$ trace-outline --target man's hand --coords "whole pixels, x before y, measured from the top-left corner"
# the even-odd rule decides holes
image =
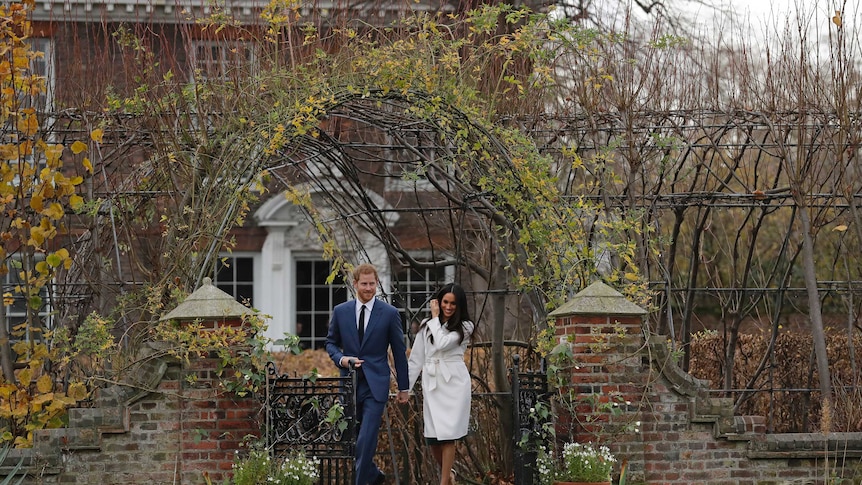
[[[364,361],[356,357],[348,356],[343,356],[339,363],[341,367],[345,368],[349,368],[351,361],[355,368],[359,368]]]
[[[396,399],[397,399],[397,403],[402,404],[407,404],[409,401],[409,393],[407,390],[403,390],[398,392]]]

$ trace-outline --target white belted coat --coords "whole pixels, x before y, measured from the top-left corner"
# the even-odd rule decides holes
[[[442,326],[438,318],[433,318],[425,322],[416,336],[409,359],[409,388],[413,389],[420,373],[422,377],[424,436],[441,440],[450,440],[462,438],[467,434],[470,416],[471,396],[471,379],[464,360],[464,354],[475,325],[468,321],[463,322],[465,334],[463,341],[459,343],[459,336],[457,332],[451,331]]]

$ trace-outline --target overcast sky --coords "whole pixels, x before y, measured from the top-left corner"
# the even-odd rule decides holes
[[[825,40],[830,30],[834,33],[835,26],[832,22],[835,10],[844,6],[844,13],[842,21],[844,28],[854,29],[862,24],[857,14],[862,0],[716,0],[734,20],[716,13],[715,9],[699,5],[698,2],[684,2],[691,18],[695,19],[698,29],[721,32],[726,39],[730,36],[750,36],[756,39],[767,37],[774,39],[789,25],[792,31],[798,31],[798,17],[797,12],[801,12],[801,16],[809,34],[809,42],[818,39]],[[709,0],[702,0],[708,4]]]

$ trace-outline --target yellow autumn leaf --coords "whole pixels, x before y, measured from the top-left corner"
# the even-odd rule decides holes
[[[32,440],[21,436],[19,436],[14,439],[13,446],[16,448],[32,448]],[[28,437],[32,437],[32,432],[28,433]]]
[[[638,278],[637,274],[631,272],[627,272],[626,274],[625,272],[625,278],[630,281],[636,281],[639,279]]]
[[[37,226],[31,228],[30,233],[30,237],[27,243],[32,246],[37,247],[41,247],[45,240],[45,231],[41,227]]]
[[[45,152],[46,162],[49,167],[55,167],[59,165],[60,160],[64,147],[58,144],[52,145],[47,145],[44,150]]]
[[[847,227],[849,226],[842,224],[833,228],[834,231],[844,232],[845,231],[849,228]]]
[[[30,410],[28,403],[24,402],[20,402],[17,406],[14,407],[11,411],[12,418],[17,419],[21,419],[28,415]]]
[[[29,156],[33,154],[34,145],[32,141],[28,140],[22,142],[18,145],[20,156]]]
[[[60,204],[55,202],[55,203],[50,204],[50,206],[42,212],[42,214],[56,220],[62,218],[65,214],[64,207]]]
[[[38,119],[34,116],[26,116],[19,118],[17,125],[18,130],[25,136],[28,137],[34,136],[38,129]]]
[[[22,69],[26,69],[30,67],[30,61],[28,53],[29,47],[14,47],[13,50],[13,64],[15,68]]]
[[[53,384],[51,379],[49,375],[43,375],[38,378],[36,383],[36,387],[39,393],[45,394],[50,392],[53,388]]]
[[[68,396],[76,401],[80,401],[86,398],[88,394],[86,386],[82,383],[78,382],[74,382],[69,385]]]
[[[21,385],[26,387],[30,385],[32,378],[32,371],[28,368],[23,368],[18,374],[18,378]]]
[[[33,370],[38,370],[42,364],[41,360],[49,356],[48,347],[44,344],[38,344],[34,345],[31,343],[28,348],[30,352],[30,365]],[[29,329],[31,332],[40,330],[36,327],[30,327]]]
[[[102,143],[104,133],[102,129],[96,129],[91,132],[90,136],[91,140],[96,142],[98,143]]]
[[[16,145],[12,144],[2,144],[0,147],[0,159],[5,160],[14,160],[18,158],[18,149]]]
[[[71,146],[70,148],[72,152],[76,155],[81,153],[87,150],[87,145],[79,140],[80,141],[75,141]]]
[[[30,206],[34,211],[40,212],[44,209],[42,196],[38,194],[34,194],[31,198],[30,202]]]
[[[85,157],[82,162],[82,164],[86,170],[90,173],[93,173],[93,166],[90,160],[88,160],[90,159]]]
[[[66,397],[62,394],[52,394],[52,399],[51,403],[47,406],[46,410],[50,412],[52,415],[56,415],[64,412],[67,407],[75,403],[76,402]],[[48,427],[53,427],[49,425]]]
[[[79,209],[83,206],[84,202],[84,198],[78,195],[72,195],[70,198],[69,202],[72,209],[77,210]]]

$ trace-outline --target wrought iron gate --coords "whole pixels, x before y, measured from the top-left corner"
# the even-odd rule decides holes
[[[267,367],[266,392],[266,444],[271,453],[278,456],[298,450],[309,456],[316,456],[321,462],[319,483],[331,485],[353,485],[355,438],[355,393],[356,385],[354,373],[347,377],[293,377],[286,375],[279,375],[273,363],[269,363]]]
[[[513,357],[513,366],[510,371],[511,391],[513,401],[514,425],[515,431],[513,435],[514,465],[514,485],[531,485],[540,483],[536,465],[537,453],[533,446],[524,446],[525,438],[543,436],[542,429],[546,423],[530,411],[537,408],[539,403],[548,403],[549,397],[547,379],[543,360],[539,371],[530,371],[520,372],[520,358],[516,353]]]
[[[266,444],[272,454],[280,456],[297,450],[321,460],[319,484],[334,485],[353,485],[355,438],[355,400],[356,378],[354,373],[347,377],[324,378],[298,377],[278,374],[274,364],[268,363],[267,368],[266,391]],[[520,445],[524,436],[540,436],[544,423],[529,411],[539,403],[548,401],[547,377],[543,367],[538,371],[521,372],[519,357],[514,355],[514,364],[509,373],[511,385],[515,431],[513,435],[514,465],[514,485],[533,485],[539,483],[535,450]]]

